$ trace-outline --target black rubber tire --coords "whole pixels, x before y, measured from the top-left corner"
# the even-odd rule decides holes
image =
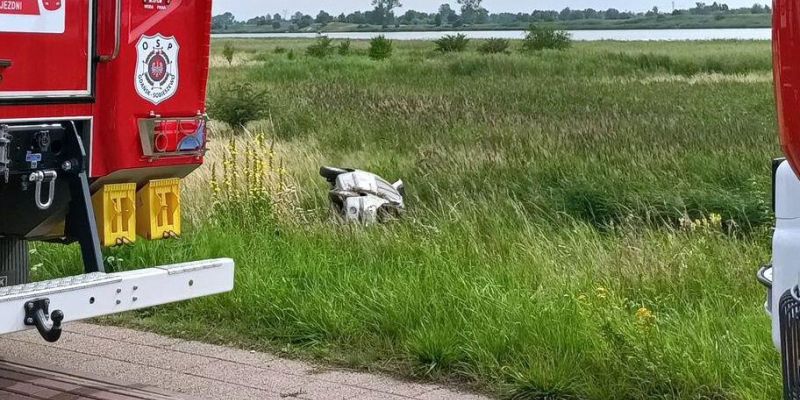
[[[28,283],[29,279],[29,257],[28,244],[26,240],[0,238],[0,287],[5,286],[11,286]]]

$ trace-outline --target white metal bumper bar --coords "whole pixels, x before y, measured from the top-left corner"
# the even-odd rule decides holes
[[[25,324],[26,315],[25,304],[34,300],[47,299],[51,313],[57,310],[63,312],[64,322],[81,320],[186,300],[231,291],[234,285],[234,262],[230,258],[193,262],[120,273],[95,273],[16,286],[0,288],[0,334],[4,334],[34,328]]]

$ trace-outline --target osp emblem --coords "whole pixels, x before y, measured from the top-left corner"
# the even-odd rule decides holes
[[[157,105],[171,98],[177,91],[179,83],[179,75],[178,60],[180,47],[175,37],[166,37],[158,34],[154,36],[142,36],[137,45],[138,54],[135,81],[136,90],[140,96],[153,104]]]

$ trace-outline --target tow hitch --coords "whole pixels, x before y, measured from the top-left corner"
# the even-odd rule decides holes
[[[25,319],[24,324],[27,326],[35,326],[42,338],[51,343],[58,341],[61,337],[62,329],[61,324],[64,319],[64,313],[59,310],[54,310],[51,315],[49,311],[50,299],[37,299],[25,303]]]

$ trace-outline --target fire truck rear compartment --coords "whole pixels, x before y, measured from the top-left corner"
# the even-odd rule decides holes
[[[4,216],[0,223],[0,236],[30,239],[48,239],[64,237],[64,223],[72,196],[69,183],[74,180],[77,173],[86,171],[85,143],[83,137],[84,126],[82,122],[59,122],[51,123],[0,125],[0,210]],[[39,196],[37,201],[37,186]],[[43,178],[40,182],[37,177]]]
[[[0,124],[0,215],[0,272],[0,286],[26,283],[28,274],[28,258],[26,240],[47,240],[67,243],[78,242],[81,248],[86,272],[103,271],[102,257],[97,239],[97,232],[89,196],[88,159],[87,153],[89,132],[88,121],[43,121]]]

